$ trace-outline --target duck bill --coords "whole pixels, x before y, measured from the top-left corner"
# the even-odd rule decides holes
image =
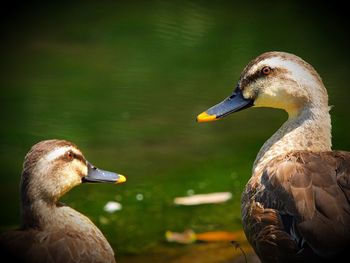
[[[254,101],[252,99],[248,99],[244,98],[241,90],[238,86],[234,93],[229,97],[223,100],[223,101],[197,116],[197,122],[207,122],[217,120],[226,116],[230,114],[250,107],[254,105]]]
[[[112,172],[106,171],[99,169],[93,165],[88,162],[87,164],[88,168],[88,172],[87,176],[83,177],[83,183],[110,183],[119,184],[125,182],[126,180],[125,176]]]

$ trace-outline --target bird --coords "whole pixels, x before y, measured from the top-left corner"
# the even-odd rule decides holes
[[[253,107],[267,107],[281,109],[287,112],[288,118],[276,132],[263,144],[253,164],[251,176],[246,185],[241,197],[241,211],[243,228],[249,242],[262,262],[332,262],[342,259],[350,245],[350,152],[332,149],[330,107],[328,103],[328,94],[322,79],[313,66],[298,56],[287,52],[271,51],[262,54],[251,60],[243,70],[233,93],[222,101],[197,116],[197,122],[207,122],[221,119],[229,114]]]
[[[115,262],[114,251],[102,233],[92,222],[89,218],[59,201],[62,196],[75,186],[84,183],[122,183],[127,180],[123,175],[98,169],[87,160],[77,146],[71,142],[64,140],[52,139],[37,142],[25,156],[20,184],[20,207],[21,225],[19,229],[2,233],[0,237],[0,250],[1,262],[53,262],[57,263],[64,262]]]

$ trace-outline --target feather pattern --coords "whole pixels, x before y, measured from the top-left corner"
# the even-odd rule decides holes
[[[82,181],[81,177],[87,174],[86,161],[75,145],[69,142],[58,140],[47,140],[34,145],[25,159],[21,185],[21,207],[22,225],[20,229],[3,233],[0,237],[0,252],[1,262],[21,262],[36,263],[47,262],[52,263],[87,262],[103,263],[115,261],[113,250],[100,230],[85,216],[71,208],[57,201],[60,196]],[[67,159],[66,151],[73,153],[76,158],[71,160]]]
[[[283,52],[266,52],[251,61],[242,71],[237,87],[237,92],[230,96],[230,107],[220,108],[221,102],[196,118],[200,121],[211,121],[240,110],[234,102],[238,101],[249,102],[247,106],[276,108],[285,110],[289,116],[288,120],[264,143],[253,164],[252,175],[242,195],[242,213],[243,225],[246,235],[262,262],[335,262],[343,256],[350,244],[350,152],[332,151],[331,144],[331,120],[329,112],[328,95],[321,78],[313,67],[296,55]]]
[[[330,152],[295,152],[275,159],[268,164],[261,177],[261,186],[249,185],[243,195],[243,205],[242,209],[244,226],[248,238],[255,246],[259,255],[267,262],[295,262],[302,254],[303,250],[313,250],[316,254],[314,258],[322,257],[326,258],[343,253],[350,243],[350,205],[349,200],[350,178],[350,153],[338,151]],[[265,254],[273,255],[270,250],[278,247],[279,255],[275,261]]]

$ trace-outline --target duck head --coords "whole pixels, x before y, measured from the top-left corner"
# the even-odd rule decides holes
[[[217,120],[230,114],[250,107],[267,107],[283,109],[289,114],[289,117],[294,117],[298,115],[306,105],[316,104],[319,105],[326,105],[328,110],[328,96],[321,79],[313,67],[302,59],[292,54],[281,52],[268,52],[259,56],[250,62],[242,72],[237,85],[232,95],[223,100],[223,101],[197,116],[197,122],[203,122]]]
[[[21,181],[22,203],[24,206],[30,204],[37,200],[42,200],[48,203],[55,203],[59,198],[73,187],[82,183],[94,182],[95,183],[121,183],[126,181],[125,176],[112,172],[104,171],[97,168],[87,161],[77,146],[70,142],[63,140],[47,140],[35,144],[28,153],[25,158]]]

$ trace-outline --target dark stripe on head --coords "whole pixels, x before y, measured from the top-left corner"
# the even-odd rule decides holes
[[[69,141],[53,139],[54,140],[48,140],[42,141],[34,145],[27,154],[24,161],[23,168],[23,172],[24,174],[28,174],[33,168],[39,160],[41,158],[57,148],[66,147],[71,147],[76,149],[79,150],[77,146]],[[85,159],[82,157],[77,157],[81,159],[79,160]]]
[[[84,157],[79,153],[75,153],[74,151],[70,150],[68,150],[62,155],[55,159],[54,161],[58,160],[62,160],[67,162],[75,160],[77,160],[86,165],[86,161]]]

